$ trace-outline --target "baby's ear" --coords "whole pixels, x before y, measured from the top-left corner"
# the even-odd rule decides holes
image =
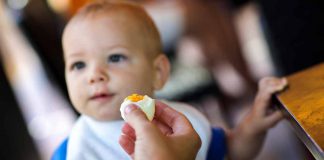
[[[165,54],[160,54],[155,58],[154,63],[155,74],[154,89],[157,90],[158,90],[162,88],[168,79],[170,71],[170,63],[168,58],[167,58]]]

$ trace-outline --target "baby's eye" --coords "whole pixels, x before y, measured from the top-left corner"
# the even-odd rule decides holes
[[[124,61],[128,58],[127,57],[121,54],[113,54],[108,57],[108,62],[111,63],[116,63]]]
[[[84,62],[80,61],[73,63],[71,67],[72,70],[79,70],[85,67],[86,65]]]

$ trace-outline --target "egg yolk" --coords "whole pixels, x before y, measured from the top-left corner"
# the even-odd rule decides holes
[[[125,99],[132,101],[133,102],[137,102],[141,100],[143,100],[144,96],[136,94],[133,94],[129,96]]]

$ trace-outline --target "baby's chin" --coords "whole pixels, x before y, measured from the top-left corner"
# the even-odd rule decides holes
[[[109,113],[111,112],[99,114],[93,115],[87,115],[98,121],[115,121],[122,120],[121,116],[119,111],[115,112],[117,113]]]

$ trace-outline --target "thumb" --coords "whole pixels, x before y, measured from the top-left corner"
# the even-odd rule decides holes
[[[125,120],[135,131],[141,131],[145,125],[146,126],[149,122],[150,123],[145,114],[139,107],[133,104],[129,104],[131,105],[126,106],[124,111],[125,115],[124,114]]]

